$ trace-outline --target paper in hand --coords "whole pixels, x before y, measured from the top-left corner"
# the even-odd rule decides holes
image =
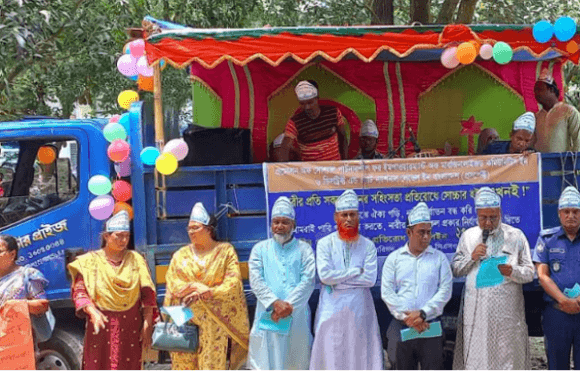
[[[498,265],[505,264],[507,261],[507,257],[506,255],[498,257],[493,257],[486,259],[481,262],[479,270],[476,279],[476,289],[495,286],[500,284],[504,281],[504,277],[498,269]]]
[[[172,320],[178,327],[182,326],[194,316],[193,311],[189,307],[183,306],[165,306],[160,309],[161,312],[170,316]]]
[[[272,320],[272,312],[266,311],[262,313],[262,314],[258,324],[258,328],[264,330],[270,331],[278,333],[288,336],[292,321],[292,316],[287,317],[279,320],[277,323]]]
[[[564,293],[568,298],[577,298],[579,295],[580,297],[580,285],[577,283],[576,283],[573,288],[565,288]]]
[[[401,341],[404,342],[412,339],[423,338],[427,338],[438,337],[442,336],[442,328],[440,322],[435,322],[430,324],[428,329],[420,333],[413,328],[408,328],[401,330]]]

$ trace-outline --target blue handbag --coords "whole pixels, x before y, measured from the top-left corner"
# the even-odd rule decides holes
[[[155,324],[152,336],[152,348],[159,351],[178,352],[196,352],[198,348],[198,327],[195,325],[189,325],[185,324],[179,326],[173,322],[159,322]],[[164,312],[164,308],[159,309]]]

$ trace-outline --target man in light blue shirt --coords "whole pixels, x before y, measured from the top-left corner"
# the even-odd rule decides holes
[[[411,210],[408,216],[407,232],[408,242],[402,247],[391,253],[385,261],[382,273],[381,296],[394,318],[387,331],[388,346],[387,350],[389,361],[394,364],[398,370],[416,370],[420,362],[422,370],[443,370],[443,337],[417,338],[401,342],[401,330],[410,327],[421,333],[430,327],[430,323],[439,322],[444,307],[451,298],[453,281],[451,268],[447,256],[430,246],[432,226],[429,209],[425,203],[421,202]]]
[[[275,203],[271,212],[273,238],[259,242],[252,250],[249,261],[250,285],[258,300],[253,326],[250,335],[248,362],[251,368],[261,370],[308,370],[312,344],[311,323],[311,315],[308,302],[315,285],[315,260],[312,248],[305,242],[297,239],[292,235],[296,225],[293,205],[287,197],[280,197]],[[288,323],[290,328],[286,330]]]

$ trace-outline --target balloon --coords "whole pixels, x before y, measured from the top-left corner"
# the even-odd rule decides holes
[[[143,76],[148,77],[152,77],[154,73],[154,72],[153,68],[149,66],[147,60],[145,56],[141,56],[138,60],[136,65],[138,73]]]
[[[128,77],[129,79],[133,81],[137,81],[138,77],[138,75],[136,75],[134,76]]]
[[[131,159],[129,156],[126,160],[120,163],[115,163],[114,167],[117,174],[121,177],[127,177],[131,175]]]
[[[128,203],[124,202],[116,202],[114,206],[114,209],[112,214],[115,215],[119,212],[123,210],[127,211],[130,220],[133,220],[134,214],[133,208]]]
[[[121,116],[122,115],[115,115],[110,118],[109,123],[117,123],[119,120]]]
[[[108,123],[103,129],[103,134],[107,141],[112,142],[117,139],[121,139],[124,140],[127,138],[127,134],[125,129],[121,124],[117,123]]]
[[[91,193],[97,196],[107,194],[111,191],[112,186],[109,178],[103,175],[95,175],[89,179],[88,184],[88,188]]]
[[[552,37],[554,33],[554,29],[549,21],[543,20],[536,23],[533,27],[533,36],[536,41],[540,43],[545,43],[549,41]]]
[[[118,201],[120,201],[124,202],[130,200],[132,196],[132,188],[131,184],[125,181],[121,180],[116,180],[112,187],[112,194],[114,198]]]
[[[493,56],[495,61],[500,64],[506,64],[510,62],[513,56],[513,51],[512,49],[507,43],[503,42],[497,42],[493,48]]]
[[[169,175],[175,172],[178,166],[178,162],[175,156],[169,153],[162,153],[157,159],[155,163],[158,172],[165,175]]]
[[[99,195],[90,202],[89,207],[89,211],[92,217],[97,220],[105,220],[111,216],[114,209],[114,200],[112,196],[108,195]]]
[[[145,51],[145,43],[143,39],[138,39],[131,42],[130,41],[129,47],[131,56],[137,58],[142,57]]]
[[[122,115],[118,121],[118,123],[122,125],[125,129],[127,133],[128,134],[129,134],[130,122],[130,113],[127,112]]]
[[[132,103],[139,100],[139,96],[138,93],[132,90],[126,90],[124,91],[123,91],[119,94],[117,99],[120,106],[125,109],[129,109],[131,104]]]
[[[576,42],[575,41],[571,41],[567,44],[566,49],[566,50],[569,54],[573,54],[576,53],[579,49],[580,48]]]
[[[55,161],[57,156],[55,148],[51,146],[43,146],[38,149],[37,157],[40,163],[46,165],[51,164]]]
[[[160,59],[159,64],[160,68],[163,69],[164,69],[166,64],[164,59]]]
[[[126,160],[129,156],[130,152],[130,145],[126,141],[119,139],[112,142],[109,146],[107,152],[108,156],[112,161],[117,162],[122,162]]]
[[[154,81],[153,77],[147,77],[140,75],[137,81],[138,87],[140,90],[152,92],[154,91]]]
[[[136,66],[137,59],[133,58],[131,55],[127,54],[121,56],[117,62],[117,67],[120,73],[124,75],[125,76],[129,77],[137,75],[138,73]]]
[[[457,60],[461,63],[466,65],[470,64],[474,61],[477,56],[477,51],[475,47],[471,42],[465,42],[460,44],[457,48],[456,57],[457,55]]]
[[[179,139],[174,139],[169,141],[165,146],[162,153],[170,153],[174,155],[178,161],[183,160],[187,155],[189,151],[188,144],[181,138],[177,138]]]
[[[456,57],[457,49],[456,47],[452,47],[447,49],[442,53],[441,58],[442,65],[449,69],[453,69],[459,65],[459,62]]]
[[[470,43],[475,47],[476,51],[476,58],[478,54],[479,54],[481,46],[480,43],[479,44],[476,40],[472,40],[468,42]]]
[[[481,46],[479,54],[483,59],[488,60],[492,58],[493,56],[493,47],[489,44],[485,44]]]
[[[152,166],[156,164],[156,159],[159,157],[160,153],[155,147],[145,147],[141,152],[140,157],[143,164]]]
[[[122,50],[124,54],[130,54],[130,47],[129,47],[131,42],[127,42],[124,46]]]
[[[554,25],[554,33],[556,37],[559,41],[564,42],[568,41],[573,38],[576,32],[577,27],[576,26],[576,22],[572,18],[565,16],[558,18]]]

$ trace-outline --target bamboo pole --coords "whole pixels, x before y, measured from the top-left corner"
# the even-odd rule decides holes
[[[154,112],[155,134],[155,139],[156,145],[160,152],[163,150],[164,144],[164,121],[162,101],[161,69],[159,64],[154,66]]]

